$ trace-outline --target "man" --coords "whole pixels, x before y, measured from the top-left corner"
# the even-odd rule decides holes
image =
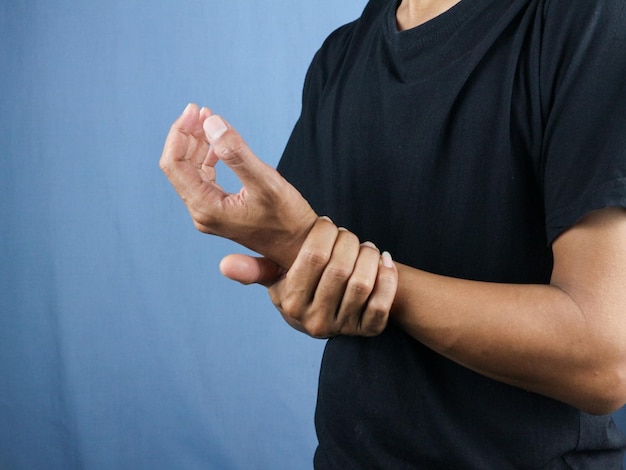
[[[618,0],[591,2],[564,0],[503,0],[421,1],[370,0],[360,19],[333,32],[313,60],[304,88],[303,109],[278,169],[290,182],[258,160],[232,128],[208,110],[190,106],[172,126],[160,164],[187,205],[198,229],[235,240],[265,256],[258,259],[233,254],[220,266],[225,275],[244,283],[258,282],[268,286],[274,304],[292,326],[316,337],[329,337],[322,365],[316,419],[319,443],[314,462],[320,468],[531,469],[620,468],[625,441],[608,416],[626,401],[626,155],[626,6]],[[216,185],[214,166],[220,158],[238,174],[245,188],[237,195],[226,194]],[[358,240],[369,240],[394,254],[395,262],[372,243]]]

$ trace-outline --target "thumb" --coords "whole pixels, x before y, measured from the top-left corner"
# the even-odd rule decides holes
[[[264,183],[275,174],[278,175],[274,169],[260,160],[251,150],[237,131],[230,126],[219,115],[211,115],[203,122],[203,128],[206,136],[214,152],[228,167],[232,169],[244,185],[248,187],[264,187]]]
[[[275,283],[284,273],[284,269],[275,263],[268,259],[263,257],[255,257],[239,254],[231,254],[222,259],[220,266],[221,273],[228,278],[246,285],[255,283],[268,287]]]

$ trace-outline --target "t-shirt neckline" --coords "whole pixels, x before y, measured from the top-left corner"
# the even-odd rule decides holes
[[[400,51],[405,51],[417,49],[427,46],[441,38],[452,33],[477,10],[478,5],[481,0],[462,0],[443,13],[432,19],[422,24],[407,30],[399,31],[397,25],[396,12],[401,0],[390,1],[387,11],[387,18],[385,31],[387,38],[395,50]]]

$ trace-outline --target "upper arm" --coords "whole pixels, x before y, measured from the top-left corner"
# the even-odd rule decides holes
[[[573,297],[585,311],[589,308],[602,306],[606,309],[615,310],[615,314],[622,312],[626,318],[626,210],[618,208],[605,208],[588,214],[572,227],[556,239],[553,244],[554,264],[551,283],[564,290]]]
[[[614,391],[611,408],[617,408],[626,401],[626,210],[617,208],[607,208],[590,213],[553,242],[554,266],[551,284],[568,294],[575,303],[586,327],[586,341],[584,347],[588,349],[590,360],[597,361],[594,374],[608,377],[608,383]]]

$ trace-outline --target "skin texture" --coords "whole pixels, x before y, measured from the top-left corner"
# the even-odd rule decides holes
[[[462,365],[500,381],[552,397],[594,414],[610,413],[622,406],[626,398],[625,382],[626,332],[625,312],[626,300],[624,285],[626,278],[626,213],[620,209],[604,209],[590,214],[556,240],[553,246],[555,263],[550,285],[517,285],[475,282],[438,276],[400,265],[400,283],[392,315],[395,321],[411,335],[428,346]]]
[[[393,321],[419,341],[460,364],[497,380],[554,398],[593,414],[615,412],[626,400],[626,211],[612,207],[591,213],[553,243],[554,267],[550,285],[517,285],[477,282],[440,276],[391,262],[388,255],[381,256],[373,246],[360,244],[356,235],[334,226],[328,219],[319,219],[299,193],[274,170],[257,159],[232,127],[216,137],[203,136],[201,120],[209,120],[210,112],[191,105],[172,127],[161,159],[161,167],[184,200],[197,227],[204,232],[229,237],[266,256],[260,259],[242,255],[228,255],[221,263],[221,271],[230,278],[246,284],[257,282],[268,287],[273,302],[290,326],[318,338],[341,334],[372,336],[383,331],[388,321]],[[236,195],[227,195],[216,185],[214,165],[221,158],[241,179],[245,187]],[[290,250],[280,250],[282,243]]]

